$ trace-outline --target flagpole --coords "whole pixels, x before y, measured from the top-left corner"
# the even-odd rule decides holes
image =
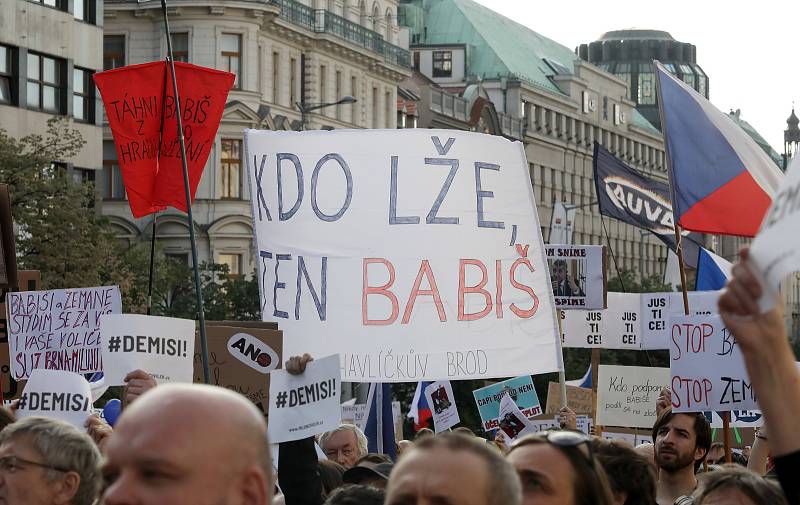
[[[153,217],[151,242],[150,263],[147,303],[147,315],[151,315],[152,309],[152,292],[154,277],[154,264],[155,250],[157,223],[157,213],[153,213]]]
[[[191,196],[184,138],[182,124],[180,102],[171,41],[166,0],[161,0],[166,35],[168,55],[168,66],[172,79],[175,101],[177,125],[177,135],[179,140],[183,173],[183,177],[187,211],[187,215],[193,264],[199,326],[204,382],[210,385],[210,376],[203,300],[199,270],[191,200]]]
[[[376,446],[378,454],[384,454],[383,439],[383,387],[381,383],[375,383],[375,396],[376,418]]]

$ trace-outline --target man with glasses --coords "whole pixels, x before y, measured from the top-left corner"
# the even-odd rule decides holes
[[[566,261],[562,259],[558,259],[553,262],[553,274],[552,279],[554,296],[568,297],[579,296],[586,296],[580,288],[574,279],[569,274]]]
[[[11,424],[0,432],[0,503],[7,505],[92,505],[97,498],[101,483],[100,470],[100,453],[90,438],[68,423],[44,418],[30,417]]]

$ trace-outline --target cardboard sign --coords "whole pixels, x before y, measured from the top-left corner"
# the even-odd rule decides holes
[[[25,380],[16,381],[11,373],[8,335],[7,330],[7,312],[5,303],[0,303],[0,386],[4,401],[8,401],[19,398],[24,388]],[[29,291],[37,291],[41,286],[41,276],[39,271],[21,271],[18,272],[20,288]]]
[[[211,384],[227,388],[244,395],[259,407],[267,416],[269,406],[267,401],[270,383],[270,371],[282,368],[283,358],[283,336],[280,330],[235,326],[218,326],[212,322],[207,324],[206,331],[208,342]],[[194,382],[203,383],[202,359],[200,353],[201,345],[197,334],[194,350]],[[247,339],[243,342],[241,333],[254,337],[261,345],[253,345],[253,340]],[[269,362],[263,355],[270,356]],[[240,335],[235,339],[231,338]]]
[[[662,388],[670,386],[670,372],[668,368],[600,365],[598,370],[597,403],[597,419],[599,424],[603,426],[612,426],[646,428],[651,428],[656,420],[656,401]]]
[[[749,410],[758,409],[755,392],[748,377],[741,352],[732,333],[725,327],[719,316],[673,316],[670,321],[672,344],[670,348],[670,367],[673,411],[678,412]]]
[[[102,314],[121,313],[121,296],[118,286],[65,289],[44,291],[10,292],[6,296],[7,322],[12,375],[17,380],[27,378],[32,370],[37,368],[87,373],[102,371],[101,347],[99,325]]]
[[[602,309],[606,307],[606,282],[605,251],[604,246],[555,244],[546,246],[545,251],[551,274],[552,286],[556,307],[566,310],[575,309]]]
[[[91,390],[88,382],[80,375],[72,372],[42,369],[33,369],[24,390],[19,400],[19,408],[17,414],[18,419],[35,416],[52,418],[66,421],[84,431],[84,424],[86,420],[93,412]]]
[[[567,394],[567,405],[571,410],[577,414],[591,414],[593,410],[593,393],[591,389],[568,385],[566,386]],[[557,382],[549,382],[548,387],[548,393],[545,414],[556,414],[561,410],[560,399],[560,384]]]
[[[505,392],[500,400],[498,422],[498,427],[509,439],[514,440],[523,436],[536,432],[528,418],[519,408],[508,392]]]
[[[800,207],[796,201],[800,192],[800,156],[795,156],[784,177],[758,232],[750,247],[750,260],[762,278],[762,285],[766,286],[765,293],[759,302],[762,312],[772,308],[779,299],[780,284],[789,273],[800,270],[800,235],[797,233]]]
[[[103,343],[104,385],[125,385],[124,378],[130,372],[137,369],[143,370],[152,376],[159,384],[173,382],[192,382],[193,372],[195,320],[129,314],[114,314],[101,316],[100,329]]]
[[[611,349],[639,349],[641,345],[639,316],[640,306],[640,298],[638,294],[632,293],[618,293],[610,292],[608,296],[608,309],[604,310],[582,311],[575,310],[569,311],[560,311],[563,333],[562,338],[564,347],[593,347]]]
[[[682,293],[676,292],[668,293],[641,293],[641,301],[642,349],[651,350],[658,350],[669,349],[670,343],[669,318],[674,315],[685,315]],[[705,315],[718,313],[717,304],[721,291],[688,292],[690,315]]]
[[[496,136],[461,131],[408,129],[404,130],[352,130],[291,132],[245,131],[245,150],[251,190],[258,259],[262,320],[277,321],[286,334],[287,354],[342,355],[342,380],[357,382],[408,382],[424,380],[484,379],[559,370],[559,344],[552,291],[528,167],[522,144]]]
[[[425,388],[424,392],[427,402],[431,409],[436,434],[442,432],[459,423],[460,419],[455,401],[455,396],[449,381],[438,381],[430,384]]]
[[[269,440],[279,443],[302,439],[337,428],[341,422],[341,412],[339,399],[341,391],[339,355],[334,355],[317,359],[307,364],[304,374],[294,375],[282,370],[275,370],[271,373],[268,432]]]
[[[489,431],[497,428],[499,420],[500,401],[506,393],[514,400],[525,416],[532,417],[542,413],[540,402],[530,375],[526,375],[497,383],[472,391],[481,417],[484,431]]]

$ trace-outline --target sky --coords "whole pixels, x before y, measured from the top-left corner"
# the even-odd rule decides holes
[[[694,44],[697,49],[697,62],[709,77],[710,101],[723,112],[741,108],[741,118],[750,123],[779,153],[783,153],[783,133],[794,102],[800,109],[800,3],[796,0],[762,0],[757,2],[736,0],[686,0],[656,1],[608,0],[604,2],[581,0],[558,1],[548,0],[475,0],[481,4],[573,50],[579,45],[597,40],[607,31],[631,28],[666,30],[677,40]]]

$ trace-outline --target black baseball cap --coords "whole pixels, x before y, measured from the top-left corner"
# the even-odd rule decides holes
[[[343,483],[358,484],[367,479],[377,477],[388,480],[394,465],[393,463],[382,463],[376,464],[368,462],[362,462],[362,463],[345,471],[343,475]]]

